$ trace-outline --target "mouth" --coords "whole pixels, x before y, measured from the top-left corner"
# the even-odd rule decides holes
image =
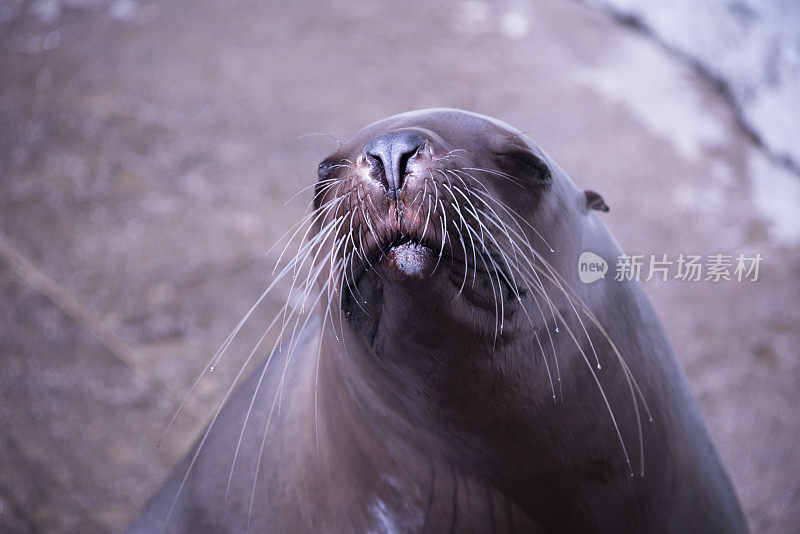
[[[387,289],[386,283],[393,287],[393,294],[405,291],[416,304],[409,305],[430,306],[429,298],[448,302],[458,299],[476,313],[504,322],[499,316],[505,317],[505,322],[514,315],[519,300],[526,295],[527,291],[513,283],[497,259],[488,255],[484,258],[488,265],[477,264],[473,257],[455,253],[446,246],[437,245],[432,241],[421,241],[409,236],[396,237],[382,246],[375,245],[368,257],[370,261],[361,261],[348,284],[342,303],[343,309],[354,328],[363,332],[372,340],[382,319],[384,293]],[[482,262],[479,254],[477,262]]]
[[[494,251],[476,239],[474,244],[468,241],[463,247],[457,234],[432,230],[426,234],[423,229],[406,226],[389,230],[388,225],[382,228],[383,232],[365,234],[373,238],[356,244],[350,252],[351,263],[346,269],[343,308],[355,329],[363,329],[368,338],[373,334],[382,315],[382,301],[385,290],[406,292],[421,303],[430,299],[458,300],[478,312],[496,318],[499,314],[509,319],[527,291],[518,285],[511,273],[507,257]]]
[[[398,234],[380,243],[376,243],[367,250],[366,257],[362,257],[361,264],[355,273],[354,279],[356,283],[366,271],[371,270],[390,280],[399,282],[425,279],[431,275],[439,262],[440,258],[439,250],[428,240],[423,241],[412,236]]]
[[[408,278],[422,279],[431,275],[436,265],[438,255],[431,247],[420,242],[405,238],[397,241],[387,248],[380,263],[383,271],[390,278],[402,281]]]
[[[437,269],[441,269],[443,264],[449,268],[453,282],[462,289],[465,284],[464,280],[472,281],[475,276],[493,279],[505,289],[504,293],[511,295],[513,291],[507,282],[509,278],[503,268],[501,260],[491,255],[491,259],[486,255],[479,252],[473,257],[468,250],[465,257],[463,250],[458,250],[450,246],[449,239],[444,247],[428,238],[423,241],[413,236],[396,234],[393,239],[386,240],[385,244],[373,246],[367,256],[367,260],[356,270],[354,280],[357,284],[362,275],[369,270],[376,272],[386,279],[396,282],[420,281],[432,276]]]

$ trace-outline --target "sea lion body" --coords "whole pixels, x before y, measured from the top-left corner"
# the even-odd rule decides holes
[[[588,285],[578,281],[578,256],[587,249],[610,261],[622,252],[594,210],[606,207],[596,194],[577,189],[563,171],[519,131],[495,119],[458,110],[436,109],[402,114],[368,126],[323,162],[314,206],[321,216],[312,222],[324,262],[319,264],[317,300],[291,350],[276,352],[226,403],[200,441],[148,507],[130,532],[307,532],[481,531],[562,532],[746,532],[738,501],[705,428],[673,349],[639,284],[605,278]]]

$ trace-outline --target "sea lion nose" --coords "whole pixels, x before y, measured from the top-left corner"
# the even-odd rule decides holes
[[[425,141],[419,133],[407,131],[384,133],[371,139],[365,144],[365,153],[372,162],[379,164],[382,169],[378,171],[382,177],[387,196],[391,199],[396,199],[399,192],[401,190],[408,160]]]

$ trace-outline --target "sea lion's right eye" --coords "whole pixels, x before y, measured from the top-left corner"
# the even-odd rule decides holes
[[[514,147],[497,153],[496,164],[501,170],[511,175],[520,177],[524,176],[532,178],[534,184],[548,184],[551,180],[551,172],[545,161],[528,149],[522,149]]]

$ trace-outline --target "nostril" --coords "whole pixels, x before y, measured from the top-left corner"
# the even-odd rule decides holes
[[[394,199],[403,186],[403,178],[407,170],[408,161],[422,145],[424,141],[423,137],[415,132],[402,131],[383,134],[372,139],[365,145],[365,153],[369,160],[376,166],[375,173],[381,176],[388,197]]]
[[[375,166],[380,170],[382,170],[384,166],[383,161],[380,155],[375,153],[367,153],[367,156],[371,164]]]
[[[400,155],[398,163],[398,172],[400,176],[404,176],[407,170],[408,160],[418,151],[419,147],[418,146]]]

